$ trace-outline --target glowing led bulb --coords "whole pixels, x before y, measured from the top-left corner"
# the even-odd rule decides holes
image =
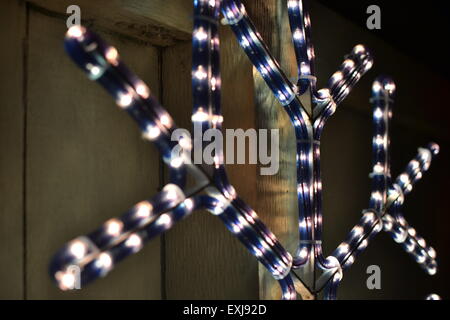
[[[437,272],[437,268],[435,267],[431,267],[427,268],[427,271],[429,275],[435,275]],[[440,300],[440,296],[438,299],[427,299],[430,300]]]
[[[75,25],[71,27],[70,27],[67,32],[67,36],[71,38],[78,38],[78,39],[82,38],[86,30],[85,28],[79,25]]]
[[[382,201],[383,199],[383,197],[381,193],[377,191],[375,192],[373,192],[371,196],[374,200],[378,201]]]
[[[296,29],[293,34],[293,38],[298,41],[302,40],[304,39],[303,34],[303,33],[300,29]]]
[[[418,244],[422,247],[425,247],[426,246],[426,242],[424,238],[420,237],[418,237],[417,240]]]
[[[106,51],[105,56],[106,60],[111,64],[115,66],[118,64],[118,53],[117,49],[113,47],[109,47]]]
[[[171,159],[170,164],[170,166],[174,168],[178,168],[181,167],[181,166],[184,162],[183,158],[180,156],[178,156]]]
[[[165,197],[167,200],[174,201],[178,201],[180,202],[184,200],[184,194],[183,192],[177,185],[173,184],[167,184],[163,189],[163,190],[165,193]]]
[[[74,273],[67,271],[69,272],[62,272],[64,273],[58,272],[56,276],[57,281],[58,279],[60,289],[65,291],[66,290],[70,290],[74,289],[77,280]]]
[[[301,69],[301,73],[304,74],[309,74],[311,71],[309,64],[304,63],[302,62],[300,69]]]
[[[250,44],[249,42],[245,36],[242,36],[240,42],[241,46],[245,48],[251,45]]]
[[[217,124],[221,124],[223,121],[223,116],[219,115],[213,115],[211,120],[212,124],[217,125]]]
[[[363,234],[364,230],[361,226],[355,226],[353,229],[353,233],[355,237],[358,237]]]
[[[101,73],[101,69],[100,67],[89,64],[86,66],[89,71],[90,71],[91,75],[93,78],[97,78]]]
[[[85,243],[84,243],[80,240],[75,240],[70,244],[69,248],[69,252],[77,259],[80,259],[84,257],[87,252],[87,247]]]
[[[405,185],[410,183],[409,176],[406,174],[402,174],[399,176],[399,180],[404,184],[405,184]]]
[[[193,200],[188,198],[189,199],[184,200],[184,202],[183,202],[187,210],[190,211],[194,208],[194,204]]]
[[[142,82],[138,82],[135,86],[136,93],[143,98],[146,99],[150,96],[150,89]]]
[[[293,9],[298,7],[299,5],[298,0],[289,0],[287,6],[288,4],[288,8]]]
[[[384,145],[385,141],[385,137],[381,136],[382,135],[377,135],[375,138],[374,142],[378,145],[380,145],[378,146]]]
[[[340,246],[339,244],[339,249],[338,249],[340,254],[344,254],[348,253],[350,248],[348,244],[344,242]]]
[[[361,241],[360,245],[360,249],[362,250],[366,248],[368,245],[368,241],[367,239],[363,239],[365,240]]]
[[[376,108],[374,112],[374,117],[377,119],[381,119],[383,116],[383,112],[380,108]]]
[[[194,74],[195,78],[197,78],[199,80],[203,80],[207,78],[207,74],[204,70],[203,66],[199,66],[197,70],[196,70]]]
[[[215,77],[212,77],[210,81],[211,85],[211,90],[214,91],[216,90],[216,87],[217,81]]]
[[[429,254],[431,258],[435,259],[436,257],[436,250],[435,252],[434,248],[430,247],[428,249],[428,254]]]
[[[309,250],[307,248],[303,247],[300,251],[298,255],[299,257],[303,259],[307,258]]]
[[[119,93],[118,96],[116,103],[118,104],[118,106],[122,108],[126,108],[130,106],[133,101],[133,97],[131,93]]]
[[[161,131],[157,126],[149,124],[146,128],[143,134],[143,137],[151,141],[155,140],[161,133]]]
[[[377,92],[381,91],[382,87],[380,82],[379,81],[375,81],[372,86],[372,90],[376,92]]]
[[[100,269],[102,269],[102,273],[103,275],[110,271],[112,269],[113,265],[113,260],[110,254],[105,252],[106,253],[101,253],[95,262],[96,267]]]
[[[166,114],[162,115],[161,114],[160,120],[161,124],[167,127],[170,126],[171,122],[170,117]]]
[[[206,33],[202,27],[201,27],[195,31],[194,30],[194,34],[193,32],[195,38],[200,41],[206,40],[208,37],[207,33]]]
[[[133,248],[131,249],[135,252],[139,251],[142,247],[143,243],[142,238],[137,234],[131,234],[127,240],[125,241],[125,245],[128,247]]]
[[[146,219],[150,217],[153,209],[153,207],[151,203],[147,201],[142,201],[135,206],[135,215],[137,218]]]
[[[204,122],[208,120],[209,118],[209,114],[204,111],[202,110],[204,109],[199,108],[199,110],[194,113],[191,118],[192,121],[195,122]]]
[[[122,231],[123,227],[123,223],[119,220],[117,219],[110,219],[110,220],[106,222],[105,227],[106,232],[108,235],[116,237],[120,235]]]
[[[384,85],[385,90],[386,90],[390,92],[393,92],[395,89],[395,84],[393,83],[388,83]]]
[[[353,50],[354,53],[357,54],[365,52],[365,47],[363,45],[359,44],[360,45],[356,45]]]
[[[167,214],[163,214],[157,219],[156,224],[159,225],[163,226],[167,228],[171,223],[172,222],[172,218]]]
[[[347,60],[344,60],[343,64],[345,68],[353,68],[355,66],[355,62],[354,61],[350,59],[345,59]]]
[[[332,77],[332,81],[336,83],[337,82],[341,81],[343,78],[343,73],[340,71],[338,71],[334,73]]]

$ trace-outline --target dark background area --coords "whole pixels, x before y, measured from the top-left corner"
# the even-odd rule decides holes
[[[450,46],[448,43],[448,37],[450,29],[450,3],[443,1],[428,1],[425,3],[406,1],[385,1],[353,0],[349,1],[327,0],[318,0],[318,1],[357,25],[362,28],[366,29],[366,22],[368,14],[364,14],[370,5],[378,5],[381,10],[381,22],[382,26],[380,30],[374,29],[371,32],[406,54],[416,59],[418,63],[422,63],[426,65],[435,72],[444,76],[450,80],[450,64],[448,60],[450,56]]]
[[[437,275],[430,277],[385,233],[379,234],[350,270],[345,274],[341,289],[341,298],[357,299],[362,297],[380,299],[419,299],[432,292],[438,293],[445,299],[449,298],[449,240],[448,229],[450,222],[446,200],[450,176],[448,166],[450,162],[448,121],[450,104],[448,100],[450,72],[450,46],[446,45],[450,32],[450,15],[449,4],[432,0],[423,6],[416,2],[396,1],[319,1],[317,1],[348,21],[354,28],[327,24],[324,10],[312,11],[313,39],[316,44],[316,54],[319,58],[318,68],[328,68],[326,62],[319,57],[341,42],[350,39],[367,44],[374,56],[375,66],[364,78],[338,111],[325,130],[323,147],[325,247],[341,240],[345,231],[331,231],[351,228],[351,222],[341,220],[352,215],[345,210],[353,210],[354,205],[339,203],[340,201],[358,203],[362,208],[367,205],[361,193],[370,194],[370,183],[368,178],[363,178],[370,168],[370,156],[369,141],[372,129],[370,115],[365,113],[361,103],[365,100],[354,99],[354,95],[365,94],[366,108],[371,108],[368,102],[370,83],[378,74],[390,74],[397,83],[397,92],[393,109],[394,114],[391,132],[391,150],[392,174],[395,178],[415,154],[417,147],[424,145],[429,141],[437,141],[441,147],[441,153],[433,162],[429,171],[425,173],[423,179],[415,185],[413,192],[406,197],[403,213],[408,222],[437,250],[439,267]],[[382,290],[369,291],[365,287],[366,269],[369,264],[378,264],[383,271]],[[366,8],[374,3],[381,8],[381,30],[368,30],[366,26]],[[360,139],[367,140],[366,148],[357,148]],[[359,178],[352,179],[353,174],[347,170],[358,171]],[[402,54],[393,58],[391,53],[395,50]],[[427,124],[419,124],[414,118],[424,120]],[[323,36],[332,31],[335,37]],[[336,139],[341,139],[342,145],[336,144]]]

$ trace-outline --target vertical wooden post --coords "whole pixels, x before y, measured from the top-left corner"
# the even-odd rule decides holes
[[[0,36],[3,44],[0,53],[1,69],[0,78],[0,188],[0,282],[2,289],[0,293],[0,299],[22,299],[24,294],[23,289],[23,241],[24,237],[23,222],[24,214],[23,210],[24,200],[24,119],[26,98],[23,85],[24,68],[23,70],[25,27],[25,5],[14,0],[0,1]]]
[[[287,115],[258,72],[254,69],[255,103],[257,119],[257,127],[267,129],[279,129],[280,136],[279,147],[280,161],[278,174],[271,176],[258,176],[256,181],[258,198],[257,212],[279,239],[286,249],[294,253],[298,244],[298,210],[296,190],[296,148],[294,131]],[[250,16],[262,37],[288,77],[295,82],[297,72],[293,47],[291,43],[286,1],[274,0],[257,1],[247,1],[246,6]],[[279,299],[281,295],[277,283],[273,278],[264,268],[260,266],[259,278],[260,290],[260,299]],[[305,294],[304,298],[311,298]],[[299,282],[299,291],[302,289]]]

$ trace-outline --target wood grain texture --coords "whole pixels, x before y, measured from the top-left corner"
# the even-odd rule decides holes
[[[105,279],[101,279],[80,291],[63,293],[52,284],[47,273],[48,262],[55,251],[68,240],[91,231],[109,218],[120,215],[137,202],[149,197],[156,192],[159,181],[158,167],[159,157],[155,148],[141,139],[139,130],[127,114],[117,108],[112,98],[97,84],[88,80],[63,51],[63,39],[66,28],[64,20],[46,16],[31,9],[29,20],[28,69],[27,187],[27,266],[27,296],[31,299],[46,299],[50,298],[65,299],[160,299],[160,250],[159,239],[152,240],[139,254],[131,257],[116,267]],[[124,61],[142,77],[156,94],[159,90],[158,61],[157,49],[150,46],[145,47],[121,38],[102,34],[106,40],[117,47]]]
[[[164,46],[172,45],[178,41],[189,39],[192,28],[192,1],[180,0],[172,0],[168,1],[164,0],[130,0],[124,1],[98,0],[94,1],[88,0],[77,0],[76,2],[69,0],[31,0],[30,2],[37,6],[66,17],[70,16],[66,12],[68,6],[74,4],[80,6],[82,19],[86,23],[93,23],[98,27],[122,34],[147,42],[157,45]]]
[[[3,43],[0,55],[0,179],[0,299],[21,299],[23,295],[23,149],[24,109],[23,102],[24,98],[23,85],[23,41],[25,37],[25,6],[16,1],[8,0],[0,2],[0,37]]]
[[[192,216],[181,222],[166,234],[166,277],[167,299],[257,299],[258,292],[257,262],[244,247],[226,228],[219,219],[205,212],[195,212]],[[229,28],[223,28],[221,34],[222,102],[225,128],[255,128],[255,112],[253,98],[253,85],[251,67],[246,57],[239,48]],[[191,89],[191,43],[184,43],[163,50],[163,71],[162,82],[164,90],[163,99],[165,106],[174,117],[179,126],[190,129],[190,117],[192,108]],[[254,208],[257,201],[255,190],[256,186],[256,167],[252,165],[229,165],[227,168],[230,180],[241,197]]]

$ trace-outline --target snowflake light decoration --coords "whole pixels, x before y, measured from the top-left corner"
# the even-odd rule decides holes
[[[76,279],[70,267],[77,266],[81,271],[81,286],[107,274],[118,262],[141,249],[145,242],[164,232],[197,209],[205,209],[220,218],[226,226],[267,269],[280,284],[283,299],[296,299],[293,270],[302,268],[310,261],[314,261],[314,267],[323,271],[311,292],[315,296],[323,290],[325,299],[334,299],[345,269],[352,265],[357,255],[366,248],[370,239],[384,228],[430,274],[436,273],[435,251],[408,225],[401,212],[404,196],[411,191],[413,184],[420,179],[439,149],[433,142],[420,150],[394,182],[391,178],[388,153],[389,139],[388,132],[395,85],[388,77],[379,77],[372,85],[373,119],[374,123],[372,189],[369,207],[343,243],[328,257],[323,257],[321,244],[322,224],[320,162],[320,139],[325,123],[364,73],[371,68],[373,61],[369,52],[363,45],[357,45],[330,79],[326,88],[317,90],[314,72],[314,50],[311,40],[309,15],[302,0],[287,0],[289,19],[298,68],[298,81],[295,85],[289,81],[259,35],[239,0],[194,0],[194,15],[192,77],[193,111],[192,122],[201,126],[203,132],[210,128],[221,129],[220,93],[219,46],[218,25],[221,11],[226,23],[231,26],[240,45],[289,116],[295,131],[297,142],[297,187],[299,214],[299,244],[294,256],[286,251],[274,235],[262,222],[257,215],[237,194],[228,180],[223,163],[223,150],[215,150],[214,165],[199,165],[191,163],[190,152],[194,144],[202,142],[180,133],[177,141],[172,141],[171,136],[177,129],[172,118],[152,95],[149,88],[123,64],[116,49],[82,26],[74,26],[68,30],[65,41],[66,50],[77,65],[86,72],[89,78],[98,82],[112,95],[119,107],[126,111],[137,123],[145,139],[155,143],[170,171],[170,181],[161,191],[150,199],[140,202],[119,218],[110,219],[94,232],[74,239],[57,252],[50,266],[50,274],[62,290],[72,289]],[[186,177],[190,173],[196,182],[193,188],[186,188]],[[307,101],[312,107],[312,115],[308,113],[302,101]]]

